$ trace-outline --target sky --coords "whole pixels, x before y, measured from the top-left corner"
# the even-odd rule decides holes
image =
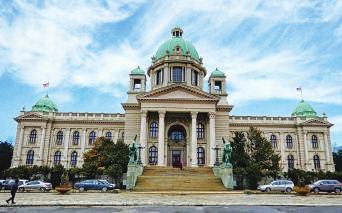
[[[170,30],[177,25],[183,29],[183,38],[194,44],[209,74],[217,67],[227,74],[227,86],[229,104],[234,105],[231,115],[253,115],[290,116],[301,98],[295,88],[301,87],[303,91],[303,98],[312,105],[319,115],[326,113],[330,122],[334,124],[331,130],[331,138],[333,146],[342,144],[342,0],[291,0],[285,1],[271,0],[267,1],[255,0],[197,0],[149,1],[145,0],[83,1],[58,0],[54,1],[30,0],[32,1],[0,0],[0,140],[14,141],[16,124],[13,118],[17,116],[22,108],[29,111],[36,101],[48,92],[57,105],[60,112],[124,112],[120,104],[126,100],[130,71],[138,66],[146,70],[151,63],[151,58],[156,52],[159,46],[171,37]],[[41,87],[46,81],[51,85],[48,89]]]

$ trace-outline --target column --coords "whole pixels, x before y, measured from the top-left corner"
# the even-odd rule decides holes
[[[114,134],[113,142],[116,144],[119,137],[119,130],[116,130]]]
[[[327,164],[330,164],[330,155],[329,151],[330,153],[329,145],[330,145],[328,140],[327,133],[325,132],[323,132],[324,141],[325,147],[326,163]],[[328,165],[327,166],[327,172],[328,170]]]
[[[86,129],[83,129],[81,141],[81,154],[83,155],[85,151],[86,139]]]
[[[70,135],[70,129],[69,127],[66,131],[64,142],[64,152],[63,157],[64,155],[65,166],[67,166],[68,152],[69,143]]]
[[[209,112],[209,126],[210,144],[209,148],[210,150],[210,157],[209,166],[213,166],[214,165],[216,156],[215,155],[215,150],[213,149],[216,145],[215,125],[215,113],[213,112]]]
[[[141,151],[141,156],[142,164],[145,165],[146,165],[146,154],[147,144],[147,140],[146,135],[147,137],[146,126],[146,121],[147,111],[142,111],[141,114],[141,119],[140,136],[140,145],[144,148]]]
[[[103,129],[99,129],[101,130],[98,130],[98,136],[96,137],[100,137],[104,136],[103,133]]]
[[[164,125],[165,111],[159,111],[159,117],[158,140],[158,166],[165,166],[165,162],[164,143]]]
[[[284,165],[285,163],[285,158],[286,160],[285,155],[285,144],[284,140],[283,133],[279,133],[280,137],[279,144],[280,142],[279,146],[280,144],[281,159],[282,164]]]
[[[21,127],[20,130],[20,134],[18,144],[17,157],[20,162],[21,157],[21,153],[23,144],[24,136],[24,127]],[[19,162],[18,163],[19,165]]]
[[[196,167],[198,166],[197,157],[197,136],[196,132],[197,124],[197,112],[191,112],[192,123],[191,124],[191,158],[191,165],[192,167]]]
[[[45,138],[46,127],[42,127],[42,134],[40,143],[39,158],[41,165],[43,165],[44,154]]]
[[[307,136],[307,132],[305,131],[303,132],[304,144],[304,155],[305,159],[304,164],[305,169],[307,169],[308,157],[308,151]]]

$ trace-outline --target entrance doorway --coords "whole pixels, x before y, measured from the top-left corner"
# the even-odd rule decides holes
[[[182,162],[181,161],[181,150],[172,150],[172,166],[175,167],[180,167]]]
[[[168,161],[167,165],[170,166],[179,168],[184,167],[186,167],[186,142],[187,140],[186,135],[186,131],[184,127],[181,125],[177,124],[172,126],[171,126],[168,131]]]

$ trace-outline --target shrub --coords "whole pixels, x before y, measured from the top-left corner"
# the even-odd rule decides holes
[[[310,194],[310,190],[308,186],[303,186],[305,187],[301,186],[296,186],[294,187],[294,191],[295,191],[297,195],[302,196],[306,196]]]

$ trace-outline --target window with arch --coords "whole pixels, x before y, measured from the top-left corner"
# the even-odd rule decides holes
[[[294,169],[294,156],[290,154],[290,156],[289,154],[287,158],[288,164],[288,169]]]
[[[171,127],[169,131],[169,139],[173,141],[177,142],[185,140],[185,131],[183,127],[178,125]]]
[[[77,164],[77,157],[78,155],[76,151],[74,151],[71,153],[71,157],[70,162],[71,166],[75,167]]]
[[[293,140],[291,135],[287,135],[286,138],[286,145],[288,149],[292,149],[293,147]]]
[[[202,123],[198,123],[200,124],[197,124],[197,138],[199,139],[203,139],[204,137],[204,125]]]
[[[61,162],[61,152],[60,151],[56,151],[54,155],[54,165],[59,165]]]
[[[198,165],[204,165],[205,163],[205,151],[203,147],[198,147],[197,150],[197,157]]]
[[[30,143],[35,143],[37,139],[37,132],[34,128],[30,133],[29,140]]]
[[[275,135],[271,135],[270,140],[273,148],[277,148],[277,137]]]
[[[149,149],[149,164],[155,165],[156,163],[157,165],[158,155],[158,151],[156,146],[151,146]]]
[[[27,153],[26,161],[26,165],[32,165],[34,161],[34,151],[33,150],[29,150]]]
[[[316,135],[312,135],[311,140],[312,144],[312,148],[318,148],[318,139]]]
[[[321,168],[320,165],[320,159],[318,155],[314,155],[313,159],[314,163],[314,167],[317,171],[318,170]]]
[[[152,122],[150,125],[150,137],[154,137],[152,138],[158,137],[158,123],[156,122]]]
[[[112,133],[108,131],[109,132],[106,132],[105,138],[111,140],[112,140]]]
[[[92,130],[89,134],[89,145],[93,145],[95,143],[96,137],[96,133],[93,131]]]
[[[61,145],[63,142],[63,132],[62,131],[58,131],[57,135],[56,136],[56,143],[57,145]]]
[[[78,131],[74,131],[73,136],[73,137],[72,141],[73,145],[78,145],[79,143],[80,137],[80,133]]]

